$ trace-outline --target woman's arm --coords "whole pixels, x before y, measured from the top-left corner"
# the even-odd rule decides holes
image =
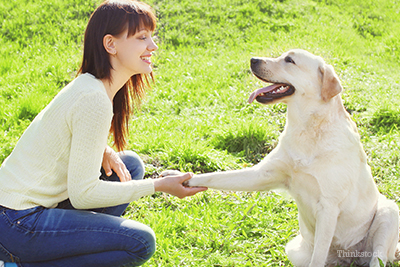
[[[103,92],[94,91],[85,94],[77,100],[71,108],[71,112],[67,117],[70,127],[72,136],[68,167],[68,196],[73,206],[78,209],[88,209],[113,206],[130,202],[154,193],[154,187],[152,179],[147,179],[139,181],[133,180],[121,183],[110,182],[99,179],[105,150],[107,146],[108,135],[113,115],[111,102]]]

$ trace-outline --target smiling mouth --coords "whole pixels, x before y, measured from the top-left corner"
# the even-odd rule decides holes
[[[276,82],[272,82],[272,84],[272,85],[255,90],[250,96],[248,102],[251,103],[255,100],[263,104],[265,104],[284,97],[291,95],[295,92],[295,88],[291,85],[289,84]],[[271,82],[261,78],[256,75],[255,74],[256,77],[265,82]]]
[[[149,56],[144,56],[140,58],[142,59],[142,60],[146,62],[151,63],[151,57]]]

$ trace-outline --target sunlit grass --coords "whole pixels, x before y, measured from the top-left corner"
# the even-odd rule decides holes
[[[278,137],[284,126],[286,107],[281,104],[267,107],[246,102],[250,92],[264,85],[249,72],[249,58],[256,56],[277,56],[290,48],[301,48],[321,56],[335,67],[345,89],[343,97],[347,109],[358,126],[374,177],[382,193],[397,201],[399,197],[399,145],[400,59],[400,3],[395,0],[362,1],[346,0],[280,0],[236,0],[228,1],[150,0],[160,20],[156,34],[160,48],[156,54],[155,65],[156,82],[146,102],[131,124],[129,146],[143,156],[147,169],[147,177],[153,177],[163,170],[172,168],[183,171],[204,172],[243,168],[257,163],[276,146]],[[157,252],[146,266],[291,266],[284,252],[284,245],[298,233],[296,205],[291,199],[272,192],[250,193],[219,192],[210,190],[194,197],[182,200],[162,194],[146,197],[133,203],[125,216],[148,224],[156,231],[158,242]],[[8,0],[0,3],[0,162],[7,157],[25,128],[33,118],[75,74],[81,58],[81,40],[89,15],[99,1],[93,0],[66,0],[34,1]]]

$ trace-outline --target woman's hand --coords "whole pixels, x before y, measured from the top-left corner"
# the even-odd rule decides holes
[[[111,147],[107,146],[104,152],[102,166],[107,176],[111,176],[113,172],[114,171],[119,178],[121,182],[131,181],[131,176],[125,165],[122,161],[118,155]]]
[[[191,196],[199,192],[209,189],[205,187],[187,187],[183,186],[184,182],[192,178],[193,173],[183,173],[181,174],[171,175],[161,178],[155,179],[154,182],[155,191],[159,191],[164,192],[171,194],[180,198],[185,198],[183,197]]]

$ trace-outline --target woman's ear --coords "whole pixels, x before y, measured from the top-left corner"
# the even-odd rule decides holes
[[[117,53],[115,45],[115,37],[110,34],[108,34],[103,37],[103,45],[106,51],[111,55],[115,55]]]

